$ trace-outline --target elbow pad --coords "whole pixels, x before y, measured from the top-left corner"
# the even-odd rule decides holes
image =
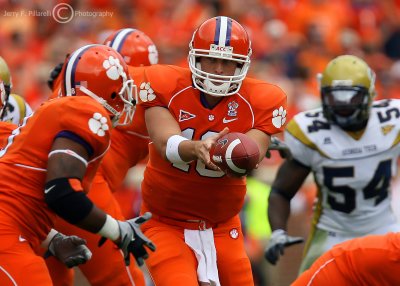
[[[83,190],[80,180],[76,178],[57,178],[46,183],[44,192],[45,200],[50,209],[51,209],[59,216],[70,223],[75,224],[81,221],[89,214],[93,207],[93,203],[86,195]]]

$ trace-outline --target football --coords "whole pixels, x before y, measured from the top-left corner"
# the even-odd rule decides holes
[[[259,160],[259,148],[255,141],[245,134],[236,132],[231,132],[220,138],[214,148],[210,150],[210,155],[212,162],[228,175],[239,177],[243,176],[247,174],[256,167]]]

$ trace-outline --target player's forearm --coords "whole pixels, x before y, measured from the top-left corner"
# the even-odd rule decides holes
[[[106,220],[106,214],[101,210],[94,205],[93,206],[91,210],[87,216],[77,223],[75,224],[79,227],[88,231],[92,233],[98,233],[103,226]]]
[[[271,228],[272,231],[277,229],[281,229],[286,230],[287,228],[287,222],[290,215],[290,201],[280,195],[276,193],[271,192],[270,197],[269,195],[268,211],[268,215],[269,221]]]

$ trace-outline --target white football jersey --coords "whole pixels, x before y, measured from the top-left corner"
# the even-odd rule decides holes
[[[3,121],[12,123],[18,125],[21,123],[24,118],[24,117],[29,116],[32,112],[32,110],[28,103],[21,96],[14,94],[10,94],[5,111],[5,113],[3,117]]]
[[[318,189],[318,202],[316,206],[314,222],[319,229],[340,233],[352,233],[356,235],[361,235],[369,233],[382,226],[393,224],[396,219],[390,203],[391,197],[390,186],[392,177],[397,174],[397,161],[400,151],[400,100],[382,100],[373,103],[367,127],[362,137],[357,140],[335,125],[329,124],[322,114],[322,108],[300,113],[289,123],[285,132],[285,141],[291,149],[294,159],[312,170]]]

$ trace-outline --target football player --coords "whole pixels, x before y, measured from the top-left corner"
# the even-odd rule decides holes
[[[360,286],[369,285],[374,286],[389,285],[400,285],[400,277],[397,272],[400,264],[400,233],[389,233],[384,235],[370,235],[359,238],[355,238],[339,244],[335,246],[324,254],[313,263],[312,266],[293,282],[292,286],[315,286],[338,285],[345,285]]]
[[[292,153],[293,158],[284,162],[281,166],[273,183],[269,203],[268,215],[273,232],[265,254],[268,261],[275,265],[285,246],[303,241],[299,238],[290,237],[286,232],[287,222],[290,212],[290,201],[299,189],[308,175],[312,173],[318,188],[317,202],[311,231],[305,250],[305,254],[299,272],[306,270],[323,253],[336,244],[349,239],[370,234],[382,234],[392,231],[399,231],[400,227],[391,207],[390,181],[397,172],[397,160],[400,151],[399,134],[400,100],[373,101],[375,94],[375,74],[364,61],[357,57],[349,55],[343,55],[332,60],[319,77],[322,108],[299,113],[288,123],[285,133],[285,141]]]
[[[4,82],[5,92],[6,90],[6,95],[4,99],[5,104],[0,111],[0,121],[10,122],[17,125],[21,123],[25,116],[29,116],[32,112],[32,110],[28,103],[24,99],[24,98],[16,94],[11,93],[12,85],[12,81],[9,69],[7,64],[4,59],[0,56],[0,79]]]
[[[144,109],[137,109],[134,114],[132,124],[125,126],[117,126],[111,133],[111,145],[97,172],[88,196],[99,208],[116,218],[121,220],[124,218],[119,205],[112,193],[117,190],[123,181],[128,169],[134,166],[147,156],[149,139],[144,120]],[[88,246],[93,252],[92,260],[84,265],[80,269],[91,285],[129,285],[144,286],[145,282],[143,274],[136,264],[132,263],[128,268],[124,265],[121,252],[109,242],[98,248],[98,236],[87,232],[60,219],[56,225],[56,229],[66,234],[75,234],[86,239]],[[152,40],[142,32],[136,29],[125,28],[114,32],[103,43],[110,46],[119,52],[127,64],[131,66],[145,66],[157,63],[158,59],[157,49]],[[57,261],[48,258],[46,261],[55,285],[73,285],[73,274]],[[59,91],[57,74],[53,73],[51,82],[55,82],[53,97],[57,97]],[[144,263],[140,259],[139,264]]]
[[[121,56],[112,48],[102,45],[88,45],[78,49],[67,58],[61,75],[62,91],[64,97],[46,102],[31,116],[26,118],[21,126],[13,131],[7,141],[7,145],[0,152],[0,229],[0,284],[37,285],[53,285],[43,258],[34,253],[41,241],[45,240],[57,216],[88,231],[112,240],[124,254],[125,262],[129,266],[131,252],[137,259],[146,259],[148,249],[155,250],[154,244],[141,233],[140,225],[151,217],[151,213],[126,221],[119,221],[98,208],[86,196],[100,161],[109,148],[111,127],[121,124],[121,118],[130,114],[133,107],[133,82],[128,73],[128,68]]]
[[[260,150],[260,162],[264,157],[271,135],[283,131],[286,116],[286,95],[279,87],[262,81],[246,77],[250,65],[251,45],[247,32],[239,23],[228,17],[221,16],[206,20],[195,31],[189,47],[189,69],[175,66],[159,65],[131,69],[131,73],[140,89],[140,107],[144,107],[146,124],[152,142],[149,146],[149,159],[144,175],[142,186],[143,205],[142,212],[151,211],[155,217],[143,229],[161,250],[155,255],[151,254],[146,263],[155,285],[253,285],[250,263],[244,248],[242,231],[238,214],[242,207],[246,191],[246,177],[229,177],[211,162],[209,151],[219,138],[229,131],[245,133],[256,142]]]
[[[91,256],[91,252],[86,245],[86,241],[76,236],[67,236],[52,229],[46,238],[41,244],[42,248],[52,255],[64,265],[71,267],[76,266],[89,260]],[[0,121],[0,148],[4,147],[7,141],[6,140],[13,130],[17,128],[18,126],[12,123],[4,121]],[[4,83],[0,78],[0,111],[4,110],[3,108],[6,104],[7,93]]]

